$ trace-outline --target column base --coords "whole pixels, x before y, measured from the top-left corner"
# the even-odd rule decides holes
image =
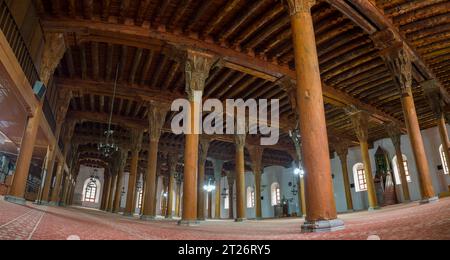
[[[124,212],[123,215],[124,216],[129,217],[133,217],[134,215],[133,214],[128,212]]]
[[[424,204],[435,203],[439,201],[439,199],[437,196],[435,197],[424,199],[421,200],[420,203],[422,205]]]
[[[49,202],[47,201],[36,201],[34,202],[33,203],[33,204],[38,205],[43,205],[44,206],[49,204]]]
[[[146,221],[152,221],[156,220],[156,217],[155,216],[143,215],[140,217],[141,220]]]
[[[23,198],[22,198],[8,195],[7,194],[4,198],[5,201],[16,204],[21,205],[26,205],[26,200]]]
[[[200,221],[196,220],[180,220],[179,222],[178,220],[178,225],[181,226],[193,227],[198,226],[200,225]]]
[[[303,233],[316,233],[333,232],[345,229],[345,226],[343,221],[339,219],[335,219],[333,220],[323,220],[311,222],[307,221],[302,225],[301,229]]]
[[[377,207],[369,207],[368,211],[371,212],[376,211],[382,208],[379,206],[375,206]]]
[[[259,221],[263,220],[263,218],[261,217],[256,217],[256,220]]]
[[[247,220],[248,219],[242,218],[238,218],[233,221],[235,222],[243,222]]]
[[[165,219],[170,220],[174,219],[173,218],[173,216],[165,216]]]
[[[51,201],[50,202],[49,201],[47,205],[50,206],[56,207],[60,205],[58,204],[60,203]]]

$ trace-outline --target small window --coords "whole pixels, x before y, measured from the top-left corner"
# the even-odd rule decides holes
[[[393,161],[393,167],[396,184],[399,185],[402,183],[401,181],[399,169],[398,165],[397,156],[394,156]],[[403,166],[405,171],[406,177],[408,183],[413,182],[409,173],[407,157],[404,154],[403,157]]]
[[[95,203],[96,199],[97,191],[97,185],[96,181],[90,181],[87,185],[85,192],[85,197],[84,201],[87,202]]]
[[[441,158],[442,165],[444,172],[444,174],[448,175],[449,173],[448,163],[444,152],[443,146],[441,145],[439,149]]]
[[[273,183],[271,186],[271,198],[272,206],[280,205],[281,203],[281,196],[280,187],[278,183]]]
[[[361,163],[357,163],[353,168],[354,177],[355,185],[356,192],[360,192],[368,190],[367,189],[367,182],[365,174],[364,166],[365,165]]]
[[[254,208],[255,206],[255,193],[253,187],[248,187],[247,190],[247,208]]]

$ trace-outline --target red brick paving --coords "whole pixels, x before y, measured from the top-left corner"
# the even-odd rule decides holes
[[[23,206],[16,205],[0,200],[0,239],[64,240],[71,236],[76,236],[83,240],[128,239],[139,240],[166,239],[181,240],[216,239],[241,240],[312,239],[326,239],[341,240],[360,239],[364,240],[373,235],[385,240],[390,239],[405,239],[409,240],[418,239],[450,239],[450,199],[443,199],[438,203],[426,205],[411,204],[391,206],[375,212],[360,212],[339,216],[346,222],[346,229],[338,232],[319,234],[300,234],[301,219],[290,219],[255,221],[248,221],[241,223],[235,223],[231,221],[205,221],[200,226],[188,228],[177,226],[176,221],[161,220],[152,222],[141,221],[136,218],[128,218],[118,215],[78,208],[63,208],[45,207],[33,205]]]

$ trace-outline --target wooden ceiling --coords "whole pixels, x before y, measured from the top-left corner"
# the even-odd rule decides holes
[[[124,64],[118,72],[121,93],[114,101],[114,117],[122,119],[132,125],[146,125],[147,108],[141,96],[152,95],[170,99],[184,96],[184,66],[178,52],[180,46],[197,47],[216,54],[221,60],[211,71],[205,90],[205,97],[224,99],[231,98],[280,98],[282,120],[289,122],[295,121],[288,97],[277,81],[284,76],[294,77],[294,59],[289,16],[283,1],[271,0],[210,0],[206,1],[186,0],[86,0],[82,1],[66,0],[35,0],[44,30],[50,32],[64,32],[68,49],[56,72],[57,86],[76,89],[84,88],[83,93],[72,100],[68,116],[100,123],[110,111],[112,84],[118,64]],[[404,122],[398,91],[394,85],[389,71],[370,36],[370,29],[382,30],[363,11],[344,12],[358,5],[358,0],[346,1],[321,1],[312,9],[324,92],[327,123],[330,136],[336,136],[357,141],[351,122],[342,107],[353,105],[366,110],[373,116],[369,129],[369,136],[372,141],[388,136],[383,123],[391,121]],[[399,0],[377,0],[375,8],[399,32],[418,55],[420,64],[415,69],[420,72],[424,68],[437,77],[446,90],[450,87],[449,67],[450,43],[450,1],[438,0],[415,1]],[[425,129],[435,125],[434,116],[419,83],[429,75],[414,77],[414,95],[421,128]],[[228,142],[214,141],[209,153],[220,158],[233,153],[234,145]],[[277,161],[286,166],[291,158],[282,148],[269,151],[274,157],[265,156],[266,166]],[[166,133],[163,138],[175,143],[182,149],[183,138]],[[285,130],[280,143],[292,149],[292,144]],[[94,124],[83,124],[76,130],[89,132]]]

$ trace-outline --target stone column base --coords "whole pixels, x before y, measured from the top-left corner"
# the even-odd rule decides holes
[[[437,196],[435,197],[424,199],[423,198],[420,202],[421,205],[431,203],[435,203],[439,201],[439,199]]]
[[[5,201],[16,204],[21,205],[26,205],[26,200],[23,198],[22,198],[8,195],[7,194],[4,198]]]
[[[306,221],[302,226],[301,229],[303,233],[318,233],[329,232],[333,232],[345,229],[345,226],[343,221],[338,219],[333,219],[335,220],[323,220],[311,222]]]
[[[153,221],[157,219],[155,218],[157,217],[153,216],[142,215],[140,218],[141,220],[146,221]]]
[[[170,220],[174,219],[173,218],[173,216],[166,216],[165,219]]]
[[[124,212],[123,215],[124,216],[128,217],[132,217],[135,215],[133,214],[128,212]]]
[[[180,220],[179,222],[178,220],[178,225],[181,226],[185,226],[190,227],[199,226],[200,224],[201,223],[197,220]]]
[[[263,220],[263,218],[261,217],[256,217],[256,220],[259,221]]]
[[[375,211],[380,209],[382,208],[378,206],[376,207],[369,207],[368,211],[370,212]]]
[[[247,220],[248,219],[242,218],[238,218],[233,221],[235,222],[243,222]]]
[[[47,201],[36,201],[32,204],[38,205],[42,205],[45,206],[49,204],[49,202]]]
[[[60,203],[51,201],[50,202],[49,201],[47,205],[49,206],[53,206],[56,207],[60,205],[58,204]]]

